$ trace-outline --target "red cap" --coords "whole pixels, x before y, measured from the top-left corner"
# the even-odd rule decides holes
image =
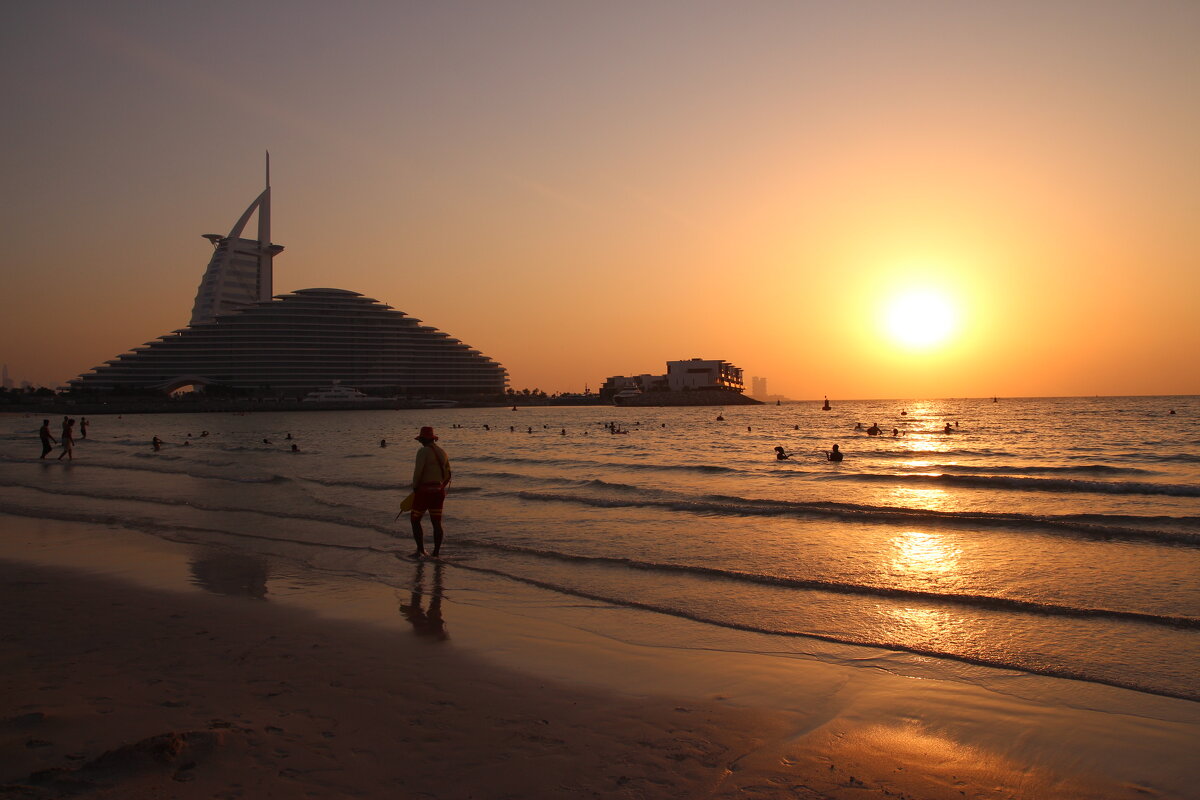
[[[418,440],[430,440],[434,441],[438,440],[438,436],[435,435],[432,427],[428,426],[421,427],[418,437],[414,437]]]

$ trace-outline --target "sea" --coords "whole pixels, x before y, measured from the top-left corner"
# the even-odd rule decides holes
[[[120,529],[195,546],[188,580],[208,590],[269,598],[303,574],[321,573],[404,588],[412,581],[409,522],[396,514],[408,489],[420,426],[433,426],[452,463],[438,590],[454,600],[536,589],[543,602],[586,611],[579,624],[602,626],[615,609],[637,609],[639,623],[606,627],[606,635],[673,647],[756,647],[818,659],[909,669],[986,670],[1001,676],[1047,676],[1196,701],[1200,692],[1200,396],[845,401],[728,407],[640,408],[596,406],[93,416],[72,462],[38,459],[40,415],[0,414],[0,519],[33,518]],[[824,455],[836,443],[846,455],[839,464]]]

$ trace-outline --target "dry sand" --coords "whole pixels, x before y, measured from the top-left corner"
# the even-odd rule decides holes
[[[1198,772],[1191,760],[1200,723],[1194,704],[1087,687],[1035,701],[961,683],[899,676],[870,668],[751,654],[648,650],[563,626],[555,631],[458,606],[456,636],[509,642],[504,657],[489,660],[430,631],[331,619],[285,603],[156,589],[45,562],[0,561],[2,700],[0,711],[0,797],[193,798],[776,798],[1193,798]],[[676,690],[635,693],[601,689],[596,676],[639,671],[679,677]],[[579,681],[548,680],[544,669],[515,669],[521,658],[555,660],[554,651],[580,657]],[[729,692],[703,691],[704,680]],[[1107,696],[1120,708],[1096,706]]]

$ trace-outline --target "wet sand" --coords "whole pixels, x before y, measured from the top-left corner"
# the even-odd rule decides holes
[[[599,797],[628,798],[1059,798],[1190,797],[1199,776],[1192,755],[1200,725],[1197,704],[1047,679],[1015,683],[1011,693],[962,682],[899,675],[865,664],[835,664],[766,654],[640,646],[562,624],[552,612],[496,608],[482,595],[443,603],[453,636],[440,629],[431,598],[368,584],[339,598],[341,619],[313,610],[336,601],[295,581],[289,603],[151,586],[69,565],[81,548],[30,547],[31,559],[15,559],[11,529],[0,566],[2,691],[0,713],[0,797],[21,797],[222,798],[314,797],[484,798]],[[363,608],[387,604],[395,625],[380,625]]]

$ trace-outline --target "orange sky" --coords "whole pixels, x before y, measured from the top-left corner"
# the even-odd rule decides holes
[[[725,358],[794,398],[1200,393],[1200,250],[1195,219],[1200,208],[1200,4],[1189,2],[870,3],[728,2],[563,3],[547,2],[90,4],[47,2],[10,8],[3,49],[5,224],[0,356],[14,378],[55,386],[133,346],[184,325],[211,249],[199,234],[226,231],[260,189],[262,150],[273,152],[274,240],[288,248],[275,262],[275,290],[331,285],[372,296],[453,334],[507,366],[514,386],[576,392],[611,375],[662,371],[668,358]],[[960,325],[945,345],[914,354],[879,332],[889,301],[917,286],[937,286],[952,299]]]

